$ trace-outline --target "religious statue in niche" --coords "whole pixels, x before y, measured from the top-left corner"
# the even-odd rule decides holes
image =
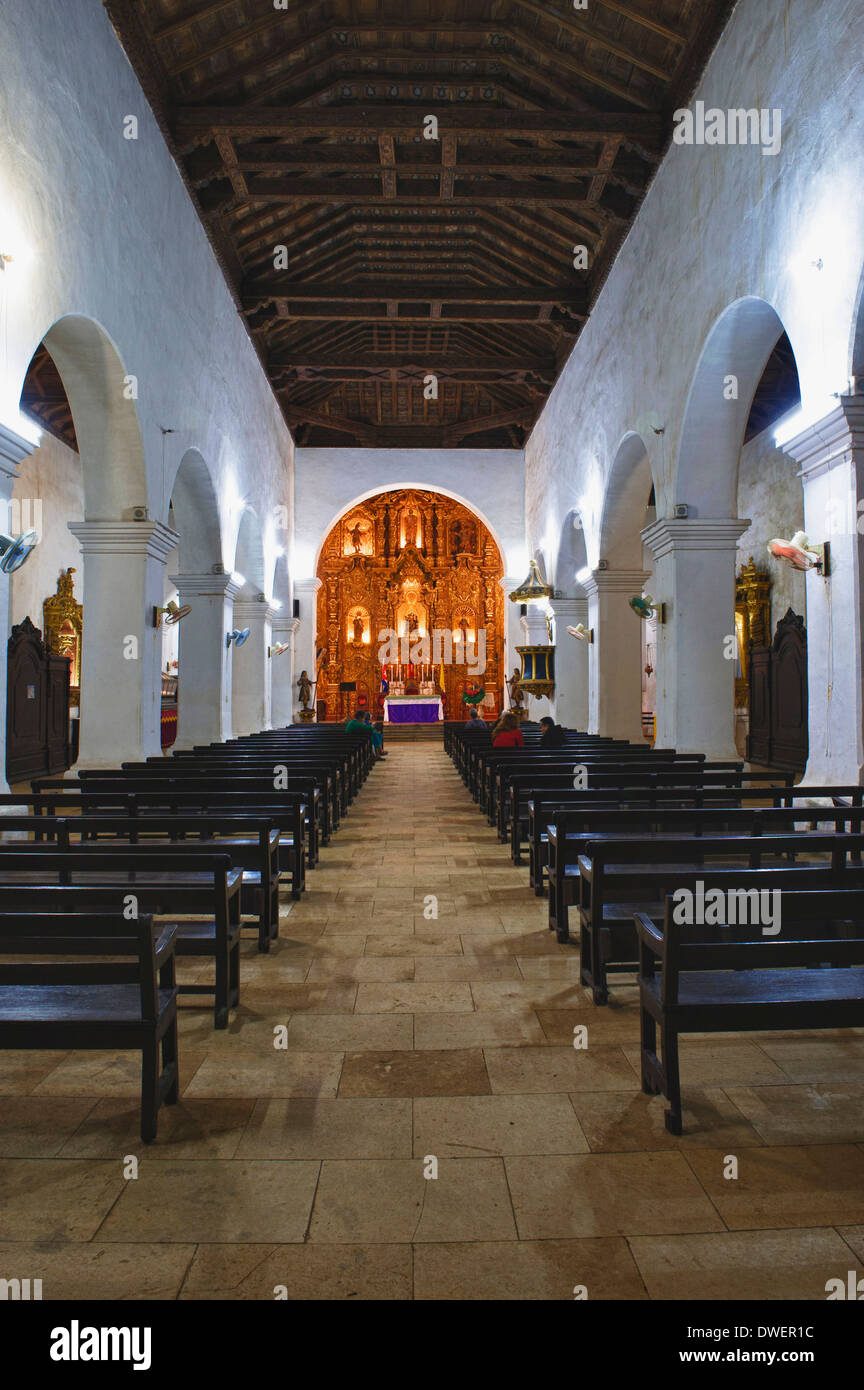
[[[353,639],[355,643],[362,643],[364,627],[362,616],[356,615],[353,620]]]
[[[514,712],[521,715],[524,711],[524,693],[520,685],[521,673],[518,668],[514,668],[513,674],[506,682],[510,696],[511,706]]]
[[[305,668],[297,681],[302,708],[304,713],[308,713],[311,700],[313,687]]]
[[[361,518],[355,518],[353,523],[346,523],[346,542],[344,551],[345,555],[358,555],[365,554],[369,555],[373,554],[372,537],[372,528],[369,522]]]
[[[404,535],[403,546],[413,545],[419,548],[422,543],[420,528],[420,520],[416,511],[411,507],[404,515]]]
[[[450,545],[451,553],[454,558],[461,553],[473,553],[476,546],[476,528],[471,523],[458,518],[451,524],[450,535]]]

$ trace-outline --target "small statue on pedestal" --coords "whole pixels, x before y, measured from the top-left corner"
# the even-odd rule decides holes
[[[525,714],[524,697],[524,693],[520,685],[521,673],[518,668],[514,668],[513,675],[506,682],[508,688],[512,710],[521,718]]]

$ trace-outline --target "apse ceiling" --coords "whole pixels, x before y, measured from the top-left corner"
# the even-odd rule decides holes
[[[594,0],[579,8],[565,0],[161,0],[103,0],[178,162],[298,445],[426,446],[522,446],[584,323],[669,140],[675,107],[685,105],[732,8],[732,0]]]

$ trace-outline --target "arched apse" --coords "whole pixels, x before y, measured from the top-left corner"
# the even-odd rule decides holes
[[[526,553],[523,540],[519,547],[505,545],[499,532],[480,508],[463,495],[433,482],[407,481],[395,481],[369,489],[354,497],[349,505],[340,507],[331,517],[317,541],[312,572],[317,573],[323,547],[327,538],[337,523],[365,501],[386,492],[409,491],[433,492],[449,498],[465,507],[477,517],[490,533],[502,558],[506,574],[518,573],[520,581],[527,567]]]
[[[184,453],[175,477],[172,493],[174,524],[179,533],[178,552],[179,572],[185,574],[207,574],[222,558],[222,539],[217,496],[207,464],[199,451],[193,448]]]
[[[135,402],[137,388],[134,379],[128,375],[115,344],[96,321],[79,315],[67,315],[56,321],[41,340],[57,366],[69,402],[83,468],[85,518],[89,521],[119,519],[132,508],[149,506],[144,452]]]
[[[562,526],[557,552],[554,585],[564,596],[581,596],[584,591],[576,577],[587,565],[587,553],[582,515],[579,510],[574,508],[566,516]]]
[[[673,485],[673,502],[687,504],[691,518],[725,518],[737,516],[737,482],[738,462],[753,399],[770,355],[784,331],[784,324],[772,306],[759,297],[747,296],[728,306],[712,326],[701,352],[688,395]]]
[[[641,436],[632,432],[625,435],[618,448],[605,487],[600,529],[600,559],[605,561],[611,570],[642,570],[642,545],[641,532],[646,523],[647,502],[654,482],[647,449]]]

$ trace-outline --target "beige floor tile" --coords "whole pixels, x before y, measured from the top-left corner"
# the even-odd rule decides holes
[[[783,1083],[788,1079],[779,1066],[756,1044],[715,1037],[708,1040],[684,1036],[679,1043],[680,1075],[682,1089],[690,1086],[718,1086],[744,1085],[751,1083]],[[623,1049],[640,1075],[640,1047],[637,1039],[634,1046]]]
[[[588,1146],[566,1095],[493,1096],[419,1098],[414,1101],[414,1153],[418,1158],[430,1153],[440,1157],[483,1157],[495,1155],[585,1153]]]
[[[294,1017],[288,1026],[288,1050],[356,1051],[368,1048],[375,1050],[409,1049],[413,1047],[413,1027],[411,1017],[397,1014],[313,1015],[306,1014]]]
[[[67,1243],[45,1241],[0,1244],[0,1266],[3,1270],[26,1269],[31,1279],[42,1279],[42,1301],[75,1302],[86,1300],[110,1301],[169,1300],[177,1297],[195,1251],[195,1245],[137,1242],[126,1245],[76,1241]]]
[[[696,1146],[716,1148],[722,1146],[729,1152],[736,1146],[759,1146],[764,1141],[721,1088],[690,1089],[685,1098],[682,1136],[675,1136],[667,1132],[664,1121],[667,1103],[663,1097],[645,1095],[640,1090],[633,1093],[594,1091],[571,1094],[572,1105],[593,1152],[651,1151]]]
[[[584,1028],[588,1048],[598,1045],[639,1045],[640,1025],[638,1012],[634,1008],[611,1005],[604,1007],[594,1007],[590,1004],[570,1009],[549,1009],[542,1006],[537,1008],[536,1013],[548,1042],[557,1045],[573,1045],[576,1028]]]
[[[319,983],[337,981],[369,982],[378,983],[407,981],[415,978],[415,965],[412,957],[359,956],[315,960],[308,975],[308,983]]]
[[[819,1228],[804,1230],[771,1230],[751,1232],[720,1232],[713,1234],[633,1237],[628,1244],[651,1299],[680,1300],[684,1288],[688,1300],[723,1303],[727,1300],[779,1301],[802,1300],[810,1302],[825,1299],[827,1280],[838,1277],[845,1281],[849,1268],[857,1267],[842,1239],[831,1229]]]
[[[730,1230],[856,1224],[864,1220],[864,1152],[854,1145],[827,1145],[803,1147],[746,1148],[740,1154],[737,1180],[725,1180],[723,1150],[690,1149],[686,1158]]]
[[[438,1178],[425,1178],[423,1159],[348,1163],[325,1161],[322,1165],[309,1234],[310,1243],[335,1243],[364,1242],[375,1241],[424,1243],[432,1241],[516,1240],[516,1230],[502,1162],[496,1159],[445,1159],[438,1164]]]
[[[558,1239],[562,1237],[675,1233],[723,1229],[721,1219],[680,1153],[642,1153],[637,1154],[512,1157],[504,1160],[515,1210],[520,1239]]]
[[[409,982],[393,984],[359,984],[355,1009],[356,1014],[376,1014],[397,1013],[445,1015],[473,1012],[474,1006],[470,987],[466,982]]]
[[[68,1053],[59,1051],[20,1051],[11,1050],[0,1052],[0,1096],[27,1095],[66,1058]]]
[[[786,1086],[781,1085],[745,1088],[725,1087],[728,1097],[746,1117],[766,1144],[806,1144],[864,1142],[864,1083],[827,1082]]]
[[[573,1301],[575,1288],[586,1289],[588,1300],[645,1300],[645,1288],[625,1240],[616,1237],[595,1239],[460,1243],[418,1245],[414,1255],[415,1299],[443,1301],[529,1301]]]
[[[413,1282],[411,1247],[406,1245],[268,1245],[224,1244],[198,1246],[181,1293],[182,1300],[273,1300],[283,1288],[289,1301],[350,1301],[404,1301],[411,1298]]]
[[[417,960],[415,964],[414,979],[419,982],[435,982],[443,980],[465,981],[494,980],[515,980],[519,978],[515,960],[507,959],[496,961],[455,954],[450,956],[423,958]]]
[[[584,1090],[634,1091],[639,1089],[639,1080],[621,1049],[616,1047],[597,1047],[579,1051],[572,1047],[523,1047],[485,1048],[484,1052],[493,1093],[570,1092]]]
[[[548,1010],[573,1008],[584,1003],[584,992],[577,980],[551,980],[533,979],[526,981],[481,982],[472,983],[471,991],[478,1011],[489,1009],[500,1011],[511,1009],[519,1011],[532,1010],[542,1007]]]
[[[487,1011],[470,1014],[449,1015],[417,1014],[414,1023],[414,1044],[417,1049],[430,1048],[490,1047],[543,1044],[544,1035],[535,1017],[531,1013],[519,1014],[514,1012],[496,1013]]]
[[[303,1242],[321,1165],[316,1162],[288,1161],[203,1161],[141,1164],[138,1180],[129,1182],[99,1231],[100,1241],[159,1240],[170,1242]],[[166,1210],[172,1214],[166,1222]]]
[[[762,1037],[759,1044],[763,1052],[779,1066],[789,1079],[800,1082],[841,1081],[860,1083],[864,1078],[864,1038],[851,1033],[846,1037],[826,1036],[803,1039],[778,1039],[769,1034]]]
[[[94,1237],[103,1220],[126,1186],[122,1173],[122,1163],[119,1157],[111,1162],[76,1161],[57,1159],[0,1159],[0,1191],[3,1195],[0,1207],[0,1242],[11,1241],[89,1241]]]
[[[50,1158],[58,1155],[65,1142],[77,1129],[96,1103],[93,1098],[71,1098],[31,1096],[11,1096],[4,1098],[0,1112],[0,1157],[15,1158]]]
[[[257,1102],[237,1153],[237,1158],[332,1159],[407,1158],[411,1156],[411,1100],[399,1098],[341,1099],[261,1100]]]
[[[400,935],[371,934],[366,940],[366,956],[376,955],[398,957],[449,956],[454,952],[453,938],[442,936],[435,938],[415,933]]]
[[[141,1067],[140,1054],[129,1051],[118,1053],[103,1051],[69,1053],[33,1090],[33,1094],[41,1096],[120,1096],[141,1097]],[[204,1059],[204,1052],[200,1047],[180,1045],[179,1052],[180,1088],[183,1094]],[[205,1016],[212,1028],[212,1014],[208,1009]]]
[[[155,1142],[145,1145],[140,1139],[140,1109],[138,1105],[119,1098],[104,1099],[98,1102],[78,1129],[64,1144],[61,1153],[62,1158],[115,1159],[121,1155],[134,1154],[147,1160],[198,1158],[233,1158],[255,1103],[249,1098],[233,1099],[194,1100],[184,1096],[177,1104],[161,1106],[159,1113],[158,1136]]]
[[[336,1096],[343,1059],[343,1052],[312,1051],[300,1052],[270,1048],[268,1052],[259,1054],[252,1049],[245,1049],[243,1055],[227,1052],[208,1057],[202,1064],[186,1092],[187,1097],[288,1097]]]
[[[339,1097],[370,1096],[481,1095],[491,1092],[482,1050],[455,1050],[346,1053],[339,1089]]]

